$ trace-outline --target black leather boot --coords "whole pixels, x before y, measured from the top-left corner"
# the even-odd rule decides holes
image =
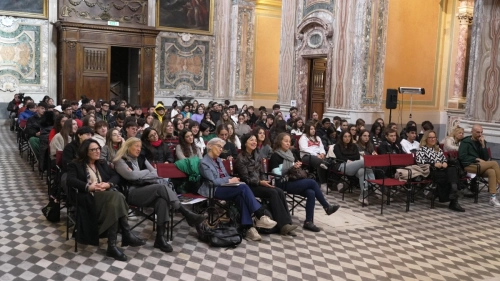
[[[131,247],[135,247],[145,245],[145,241],[139,238],[132,233],[129,225],[128,222],[127,216],[122,216],[119,220],[120,227],[122,232],[122,244],[121,242],[122,247],[131,246]]]
[[[178,209],[180,212],[185,218],[189,226],[193,227],[201,223],[205,220],[205,216],[194,213],[188,210],[181,205],[179,209]]]
[[[154,247],[159,249],[164,252],[168,253],[173,251],[173,250],[172,246],[168,244],[164,237],[166,229],[166,225],[164,224],[158,224],[157,227],[157,233],[156,238],[154,243]]]
[[[451,200],[450,204],[449,205],[449,209],[459,212],[465,212],[465,209],[462,208],[458,202],[458,200]]]
[[[127,256],[115,245],[117,245],[117,241],[118,223],[114,223],[108,230],[108,246],[107,250],[106,255],[120,261],[125,261],[127,260]]]

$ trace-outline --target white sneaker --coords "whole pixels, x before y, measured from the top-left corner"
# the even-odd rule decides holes
[[[328,187],[326,183],[322,183],[324,184],[321,184],[320,188],[322,192],[326,192],[326,191]]]
[[[500,207],[500,203],[497,198],[498,197],[493,197],[495,198],[490,198],[489,203],[491,205],[495,207]]]
[[[251,228],[247,230],[246,237],[248,240],[255,241],[259,241],[263,239],[254,227],[251,227]]]
[[[364,203],[367,207],[369,204],[368,199],[366,199],[365,197],[364,202],[362,198],[358,198],[358,201],[363,204]]]
[[[272,220],[267,216],[263,215],[260,219],[255,219],[254,223],[256,227],[262,228],[269,229],[273,228],[277,223],[276,221]]]
[[[137,216],[133,213],[132,213],[128,215],[128,220],[131,221],[136,221],[138,220]]]
[[[319,165],[321,166],[320,167],[323,169],[328,170],[328,167],[323,163]]]

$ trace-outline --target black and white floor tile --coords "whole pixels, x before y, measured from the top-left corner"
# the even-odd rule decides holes
[[[315,220],[325,231],[318,233],[311,233],[298,228],[298,236],[293,238],[276,235],[264,236],[261,242],[245,241],[235,249],[210,248],[204,243],[198,241],[195,230],[183,223],[175,229],[173,242],[174,253],[166,254],[153,248],[154,235],[151,223],[146,223],[134,230],[143,238],[148,240],[147,245],[137,248],[125,248],[125,253],[130,259],[126,262],[119,262],[105,256],[106,240],[101,240],[100,247],[79,245],[79,252],[74,253],[74,240],[66,241],[65,212],[62,212],[62,222],[56,224],[46,221],[40,210],[47,202],[46,185],[21,157],[18,152],[14,133],[10,132],[8,126],[1,126],[0,134],[0,280],[214,280],[429,280],[500,280],[500,253],[498,249],[500,208],[495,209],[487,204],[487,193],[482,194],[479,204],[474,204],[471,199],[462,199],[462,206],[466,209],[465,213],[450,212],[445,205],[437,204],[436,209],[430,209],[428,200],[422,199],[411,205],[411,212],[405,213],[404,204],[395,202],[385,208],[384,215],[380,215],[380,205],[372,205],[362,208],[358,202],[356,193],[347,195],[345,201],[341,201],[338,193],[329,193],[328,200],[339,203],[343,208],[329,218],[321,208],[317,207]],[[293,221],[301,226],[304,210],[296,210]]]

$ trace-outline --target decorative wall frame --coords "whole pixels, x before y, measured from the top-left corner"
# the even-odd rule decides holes
[[[48,15],[48,0],[18,0],[14,1],[0,1],[0,15],[8,15],[12,16],[21,17],[36,18],[47,19]]]
[[[167,0],[157,0],[156,13],[156,28],[162,30],[184,33],[190,33],[212,35],[213,33],[213,26],[214,6],[215,0],[194,0],[190,1],[186,0],[176,1],[173,3]]]

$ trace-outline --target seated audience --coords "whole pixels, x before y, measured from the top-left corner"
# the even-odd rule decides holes
[[[407,135],[406,136],[407,128],[411,127],[415,127],[416,129],[417,125],[416,122],[412,121],[408,121],[410,122],[407,122],[406,126],[404,127],[400,133],[400,138],[401,140],[406,139]]]
[[[202,154],[204,154],[206,147],[204,139],[202,137],[202,133],[200,130],[200,126],[198,122],[191,120],[189,120],[189,122],[188,129],[192,132],[194,137],[194,141],[199,150]]]
[[[219,125],[217,128],[216,133],[217,137],[221,139],[225,142],[222,152],[217,156],[221,158],[221,159],[228,160],[232,160],[236,158],[238,153],[235,145],[227,140],[229,136],[228,130],[229,132],[229,130],[226,125]]]
[[[49,137],[49,145],[50,143],[56,134],[60,132],[63,126],[65,121],[68,120],[67,116],[63,115],[65,114],[61,114],[56,117],[53,128],[52,129],[50,132]]]
[[[304,128],[304,122],[302,118],[298,117],[295,121],[292,126],[291,135],[295,135],[300,136],[303,134]]]
[[[199,104],[196,108],[196,113],[192,115],[191,119],[194,121],[199,122],[197,123],[201,124],[203,119],[204,119],[204,110],[202,106],[200,105]]]
[[[210,127],[205,123],[201,123],[203,124],[200,124],[201,137],[205,143],[206,143],[213,138],[216,137],[215,133],[210,132]]]
[[[122,137],[119,131],[119,129],[115,128],[113,128],[108,130],[106,137],[106,144],[101,150],[101,159],[105,160],[108,163],[112,163],[117,151],[118,151],[125,140]]]
[[[317,232],[322,230],[314,224],[314,219],[315,201],[317,198],[318,201],[323,207],[327,215],[331,215],[339,209],[339,205],[328,203],[318,185],[317,182],[312,179],[301,179],[294,181],[287,181],[280,177],[279,176],[275,183],[276,187],[280,188],[290,194],[297,194],[306,197],[306,203],[305,210],[306,214],[303,228],[310,231]],[[272,172],[277,175],[286,175],[290,167],[301,168],[301,164],[300,160],[295,158],[294,154],[290,151],[291,137],[286,133],[281,133],[276,138],[274,144],[274,152],[269,162],[269,167]]]
[[[78,129],[77,123],[75,120],[71,119],[66,119],[65,123],[60,132],[56,134],[50,143],[50,153],[51,159],[55,160],[57,151],[63,151],[66,146],[72,141],[72,138],[77,131]]]
[[[61,169],[63,173],[67,171],[67,165],[78,157],[78,153],[81,143],[85,140],[92,138],[94,132],[88,127],[80,127],[73,136],[73,140],[64,147],[62,157],[62,162]]]
[[[447,160],[444,155],[438,144],[436,134],[433,130],[427,130],[424,134],[421,141],[421,146],[416,155],[415,160],[417,164],[428,164],[436,168],[430,172],[433,173],[433,180],[437,185],[437,193],[440,202],[446,202],[450,201],[449,209],[460,212],[464,212],[465,211],[458,202],[458,176],[456,167],[448,167]]]
[[[202,152],[200,150],[197,146],[194,141],[194,137],[192,132],[187,130],[185,130],[181,131],[179,137],[179,143],[176,147],[176,159],[179,160],[192,157],[198,156],[200,159],[203,158]]]
[[[207,143],[207,153],[201,161],[199,165],[200,175],[204,180],[198,192],[205,197],[209,197],[213,189],[213,194],[215,198],[223,200],[231,200],[235,202],[241,214],[240,231],[246,232],[246,238],[253,241],[262,240],[254,226],[268,229],[272,229],[277,223],[265,215],[265,210],[256,199],[248,185],[241,183],[239,178],[229,176],[219,156],[227,142],[219,138],[214,138]],[[239,184],[235,186],[223,186],[227,184]],[[255,220],[252,219],[252,214],[255,214]],[[225,126],[220,125],[218,129]]]
[[[319,180],[323,189],[326,189],[327,171],[328,168],[325,162],[326,157],[326,153],[323,145],[321,141],[320,137],[316,136],[315,132],[315,128],[312,122],[306,125],[304,133],[299,140],[299,146],[300,150],[301,162],[311,166],[315,168],[317,172]]]
[[[68,186],[78,189],[77,198],[78,202],[77,223],[78,234],[76,237],[79,243],[89,244],[99,246],[99,236],[107,231],[108,244],[106,255],[120,261],[126,261],[127,257],[122,250],[117,247],[117,239],[118,229],[121,229],[122,239],[122,247],[128,246],[135,247],[140,246],[146,243],[134,235],[131,231],[127,220],[128,208],[124,195],[116,190],[115,186],[119,183],[120,178],[106,163],[99,160],[101,147],[96,140],[88,139],[82,142],[78,152],[78,158],[68,164],[68,173],[67,182]]]
[[[490,158],[487,147],[487,142],[484,138],[482,125],[474,124],[471,130],[471,136],[464,137],[459,146],[459,159],[465,170],[470,173],[477,173],[477,166],[479,165],[480,176],[484,176],[488,178],[488,185],[490,196],[489,204],[495,207],[500,207],[500,203],[497,198],[496,195],[500,182],[500,169],[498,163],[495,161],[490,161]]]
[[[94,127],[95,127],[93,139],[94,139],[98,142],[101,147],[102,148],[106,143],[106,137],[108,129],[108,125],[106,121],[101,121],[103,120],[96,122]]]
[[[226,125],[228,129],[228,137],[227,141],[233,143],[237,149],[241,149],[241,143],[238,136],[235,133],[234,128],[234,124],[226,124]]]
[[[144,132],[141,137],[142,145],[142,150],[141,154],[143,154],[148,161],[148,162],[153,164],[160,163],[174,163],[174,158],[172,154],[168,145],[160,139],[157,131],[151,128],[146,128]],[[167,122],[166,120],[163,122]]]
[[[92,115],[85,115],[87,116],[83,117],[82,122],[83,123],[82,126],[86,126],[92,129],[94,132],[95,134],[95,128],[96,120],[94,116]]]
[[[459,147],[460,143],[464,137],[464,129],[459,127],[458,127],[454,129],[453,130],[450,135],[443,140],[443,144],[444,144],[443,148],[444,152],[457,151],[459,150]]]
[[[141,155],[141,149],[142,145],[140,139],[136,138],[129,138],[118,151],[114,159],[114,165],[117,173],[129,182],[128,203],[140,207],[145,207],[154,206],[155,211],[157,218],[157,232],[154,247],[159,249],[164,252],[172,252],[173,248],[169,245],[164,237],[169,219],[169,211],[170,207],[178,211],[183,215],[190,226],[194,226],[202,222],[206,217],[193,213],[182,206],[174,190],[172,190],[164,179],[159,178],[157,172],[145,157]]]
[[[281,235],[287,236],[286,235],[297,236],[293,231],[297,226],[292,224],[292,220],[289,212],[285,194],[282,190],[271,185],[267,178],[266,171],[262,171],[262,158],[257,152],[257,140],[256,136],[249,134],[242,136],[242,142],[243,148],[237,157],[234,166],[236,174],[239,175],[241,181],[245,182],[249,186],[256,197],[269,200],[269,207],[273,218],[276,222],[281,234]]]
[[[359,152],[361,156],[368,155],[377,155],[377,153],[373,144],[370,140],[370,133],[366,130],[364,129],[359,132],[359,141],[356,143],[358,147]]]
[[[238,116],[238,121],[235,125],[235,132],[238,137],[240,137],[251,132],[251,127],[246,123],[245,119],[245,115],[241,114],[239,115]]]
[[[320,137],[321,138],[328,133],[326,131],[331,125],[331,120],[328,118],[324,118],[321,122],[321,126],[318,127],[316,131],[316,135]]]
[[[416,142],[417,134],[417,128],[415,127],[407,127],[406,130],[406,138],[401,140],[400,144],[404,153],[409,154],[414,153],[419,149],[420,145],[420,144],[417,140]]]
[[[370,132],[370,140],[376,148],[377,147],[381,145],[382,139],[383,129],[379,122],[375,122],[372,126]]]
[[[399,154],[403,153],[401,146],[397,142],[397,135],[396,137],[397,131],[393,129],[388,128],[385,132],[385,140],[379,145],[378,150],[378,154],[388,154],[392,153],[395,154]]]
[[[267,138],[266,133],[264,129],[259,127],[257,127],[252,130],[251,134],[255,136],[257,140],[257,153],[263,158],[269,159],[273,152],[269,138]]]
[[[340,163],[335,166],[336,170],[343,172],[349,176],[356,176],[359,181],[359,185],[361,189],[360,195],[358,201],[365,204],[369,204],[367,199],[365,198],[368,194],[368,190],[369,184],[365,180],[365,173],[367,179],[375,179],[375,174],[374,176],[373,170],[364,168],[364,160],[360,158],[360,153],[357,145],[352,142],[352,137],[350,131],[342,131],[339,136],[339,142],[335,145],[334,150],[335,155],[338,160],[344,161],[344,163]]]
[[[357,135],[358,132],[356,126],[352,124],[348,126],[348,131],[350,132],[352,139],[352,141],[355,145],[356,143],[358,138]]]

